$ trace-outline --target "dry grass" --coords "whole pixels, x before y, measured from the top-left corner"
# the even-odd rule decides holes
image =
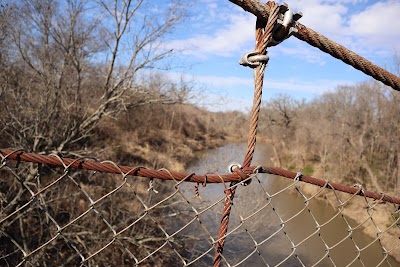
[[[102,149],[106,155],[101,156],[117,161],[122,164],[133,165],[138,164],[153,168],[159,168],[164,167],[176,171],[183,171],[187,162],[195,159],[195,152],[220,146],[229,142],[245,140],[247,127],[238,128],[240,123],[247,125],[247,117],[241,113],[212,113],[191,105],[157,105],[155,106],[144,106],[134,111],[123,112],[116,120],[109,119],[102,122],[99,126],[93,140],[91,143],[102,143]],[[227,123],[227,118],[236,119],[233,123]]]

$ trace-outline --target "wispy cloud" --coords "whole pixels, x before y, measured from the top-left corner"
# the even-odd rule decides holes
[[[354,82],[342,80],[332,80],[324,79],[309,81],[296,78],[290,78],[283,80],[270,79],[266,78],[265,85],[265,89],[271,89],[289,91],[295,92],[302,93],[306,96],[311,96],[309,95],[315,96],[334,89],[339,85],[351,84]]]
[[[211,56],[216,55],[226,57],[231,56],[236,52],[241,50],[244,45],[254,41],[254,35],[253,30],[255,21],[254,17],[248,14],[243,13],[241,14],[232,14],[224,16],[224,18],[227,22],[220,26],[216,25],[213,31],[210,31],[206,33],[195,34],[185,39],[172,40],[166,44],[167,48],[182,50],[185,55],[193,55],[198,57]]]
[[[288,2],[289,6],[295,10],[300,11],[304,14],[300,21],[307,26],[317,31],[328,33],[336,33],[341,32],[344,21],[343,19],[349,9],[343,4],[338,1],[332,3],[328,3],[324,1],[318,0],[305,0],[301,1],[296,1]]]
[[[359,38],[362,42],[366,43],[372,47],[377,47],[377,50],[391,48],[400,49],[400,35],[399,31],[400,27],[400,22],[399,18],[400,10],[400,2],[396,0],[397,1],[391,1],[379,2],[370,6],[361,12],[355,14],[350,18],[347,29],[351,35]]]
[[[400,13],[400,2],[396,0],[383,1],[368,5],[368,0],[314,0],[292,1],[287,0],[288,4],[296,11],[301,11],[304,15],[301,22],[307,26],[348,47],[356,52],[372,54],[392,53],[393,50],[400,50],[400,35],[398,31],[400,24],[398,17]],[[255,19],[253,15],[237,9],[232,6],[230,10],[218,8],[222,1],[204,0],[200,9],[206,7],[208,14],[204,15],[201,11],[196,23],[201,25],[203,21],[203,28],[207,30],[202,32],[197,31],[193,34],[188,33],[182,38],[173,40],[166,44],[167,47],[181,50],[184,55],[193,55],[199,58],[207,58],[213,56],[228,57],[243,51],[243,47],[251,47],[254,40],[254,25]],[[306,50],[306,57],[303,52],[295,54],[294,50],[299,48],[282,43],[279,47],[284,55],[297,56],[301,57],[312,63],[322,62],[318,50]],[[354,10],[354,4],[365,7],[360,10]]]
[[[195,104],[207,108],[208,110],[215,111],[239,110],[247,113],[251,108],[253,100],[252,99],[252,91],[254,84],[253,78],[242,78],[230,76],[215,76],[211,75],[201,76],[195,76],[191,75],[190,78],[198,82],[207,88],[218,88],[213,92],[201,92],[195,99]],[[275,94],[286,93],[300,95],[304,98],[310,99],[325,92],[334,90],[337,86],[341,85],[352,84],[352,81],[338,80],[331,80],[323,79],[312,81],[308,81],[295,78],[292,78],[281,80],[266,78],[264,82],[264,97],[274,97]],[[243,91],[250,92],[244,97],[240,97]]]
[[[280,57],[283,55],[298,58],[304,60],[309,63],[320,65],[325,65],[326,61],[325,60],[327,55],[320,52],[316,48],[312,47],[305,43],[298,40],[286,40],[284,45],[279,45],[275,47],[269,49],[269,54],[271,58],[276,57],[274,56]]]
[[[200,106],[207,109],[207,110],[216,112],[221,111],[236,111],[249,112],[252,106],[253,100],[249,98],[241,98],[229,95],[222,96],[218,94],[214,94],[206,93],[208,94],[203,94],[197,99],[193,101],[193,104]]]
[[[264,88],[267,89],[281,90],[299,92],[306,94],[321,94],[327,91],[334,89],[339,85],[353,84],[353,81],[343,80],[334,80],[324,79],[309,81],[293,77],[289,77],[284,79],[275,79],[266,77],[264,83]],[[185,76],[187,79],[195,81],[207,88],[216,88],[216,90],[228,90],[228,92],[243,90],[243,88],[253,88],[254,84],[254,80],[251,78],[247,78],[232,76],[204,75],[196,75],[186,74]],[[183,74],[171,72],[167,74],[171,79],[177,79],[183,76],[181,75]]]
[[[228,99],[227,103],[243,101],[240,109],[245,109],[251,106],[253,82],[252,78],[244,78],[233,74],[242,74],[233,68],[228,71],[225,66],[232,66],[221,62],[232,62],[245,52],[250,51],[254,46],[254,31],[255,17],[239,8],[224,0],[199,0],[195,16],[190,18],[190,25],[185,25],[185,31],[166,44],[169,48],[182,50],[182,55],[189,55],[192,61],[205,60],[189,72],[188,77],[207,89],[203,94],[211,97],[203,97],[206,105],[215,105],[219,108],[225,105],[221,99]],[[303,17],[300,22],[333,40],[377,63],[383,65],[392,55],[395,50],[400,51],[400,21],[397,17],[400,12],[400,0],[375,1],[371,0],[285,0],[294,10],[303,12]],[[330,59],[330,56],[293,37],[281,44],[269,49],[271,60],[270,67],[271,73],[279,76],[266,77],[265,86],[268,96],[276,93],[283,92],[310,99],[343,84],[352,84],[365,78],[361,73],[354,73],[352,68]],[[285,69],[288,77],[283,78],[280,69]],[[196,74],[199,69],[202,75]]]
[[[381,56],[384,54],[389,57],[395,50],[400,50],[400,36],[399,32],[400,24],[398,17],[400,10],[400,2],[397,0],[390,0],[375,2],[371,4],[371,1],[361,0],[341,0],[337,1],[329,0],[305,0],[289,2],[296,10],[302,10],[304,17],[300,20],[303,24],[358,53],[370,56]],[[357,10],[353,4],[359,4]]]

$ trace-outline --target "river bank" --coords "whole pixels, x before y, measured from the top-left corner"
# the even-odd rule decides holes
[[[245,142],[247,131],[238,126],[247,125],[247,118],[245,114],[238,112],[211,112],[192,105],[179,105],[167,106],[159,105],[150,107],[144,106],[132,113],[128,112],[120,115],[117,120],[108,119],[103,121],[96,130],[96,134],[90,142],[91,150],[95,149],[97,154],[101,154],[101,158],[106,158],[125,165],[140,165],[155,169],[166,168],[172,171],[184,172],[187,164],[196,159],[198,152],[219,147],[229,143]]]
[[[141,110],[149,116],[135,116],[133,120],[128,116],[112,123],[108,121],[101,125],[100,132],[105,141],[106,147],[111,148],[107,157],[120,163],[128,165],[143,165],[152,168],[166,168],[172,171],[201,173],[212,172],[225,173],[227,167],[232,161],[242,163],[246,147],[245,143],[247,134],[247,127],[238,127],[238,125],[247,125],[246,118],[243,114],[213,114],[192,106],[182,106],[173,108],[165,107],[161,110]],[[354,198],[345,205],[342,214],[354,220],[356,224],[364,224],[358,228],[372,238],[376,238],[377,227],[371,222],[365,223],[369,216],[366,208],[366,204],[363,198]],[[209,161],[204,169],[186,169],[194,162],[203,157],[204,151],[212,151],[216,148],[220,148],[233,143],[242,143],[241,148],[233,152],[225,152],[236,157],[232,159],[226,159],[217,158]],[[252,165],[271,165],[273,156],[271,147],[267,148],[269,140],[259,136],[256,151],[262,150],[263,158],[259,157],[254,159]],[[378,205],[372,208],[374,221],[380,228],[385,229],[390,215],[384,205]],[[315,198],[326,204],[329,203],[335,211],[339,210],[336,196],[331,190],[325,190]],[[383,245],[389,248],[393,248],[399,234],[396,229],[390,229],[381,241]],[[299,188],[308,196],[314,195],[321,188],[309,185],[304,185],[300,183]],[[391,255],[400,261],[400,253],[394,250]],[[142,192],[147,192],[147,184],[143,184]],[[324,178],[316,172],[311,175],[319,178]],[[291,169],[295,171],[305,171],[300,169]],[[344,200],[347,196],[342,196]]]
[[[314,196],[318,199],[330,205],[336,212],[340,212],[345,216],[353,220],[357,223],[351,227],[354,229],[359,228],[364,233],[382,244],[389,252],[388,254],[393,257],[396,261],[400,262],[400,251],[398,247],[400,245],[399,241],[400,235],[399,222],[396,223],[396,208],[393,204],[383,203],[359,196],[355,196],[345,193],[335,192],[325,188],[323,193],[319,193],[322,189],[313,185],[303,184],[299,184],[299,188],[309,197]]]
[[[272,242],[266,242],[258,247],[261,254],[268,260],[268,264],[272,265],[277,264],[291,253],[290,249],[292,245],[288,242],[287,235],[296,245],[296,253],[307,266],[315,263],[326,255],[325,246],[331,246],[329,254],[337,266],[346,266],[353,260],[357,261],[350,266],[377,266],[382,258],[382,246],[364,230],[364,226],[354,227],[361,223],[352,219],[350,204],[345,207],[346,213],[339,214],[337,209],[328,204],[328,200],[321,196],[329,195],[331,191],[326,189],[317,197],[311,199],[306,207],[303,197],[310,197],[314,192],[301,183],[296,184],[304,196],[295,188],[290,180],[261,173],[251,184],[245,187],[239,187],[234,201],[235,211],[232,215],[229,229],[233,229],[242,223],[242,228],[238,228],[227,240],[227,258],[235,258],[239,261],[251,252],[246,244],[249,239],[248,232],[256,241],[264,240],[278,231]],[[246,144],[229,144],[213,150],[204,151],[199,160],[191,164],[187,170],[191,172],[202,173],[210,172],[225,173],[227,165],[232,162],[240,162],[246,149]],[[202,201],[199,207],[206,207],[212,203],[218,202],[223,196],[223,185],[208,185],[199,191]],[[254,159],[252,165],[271,166],[271,148],[263,142],[258,142]],[[203,222],[211,232],[217,232],[222,208],[221,203]],[[251,266],[265,266],[257,257],[252,257]],[[353,241],[362,249],[360,256],[363,262],[356,260],[356,249]],[[328,259],[324,258],[317,266],[333,266]],[[356,228],[352,233],[352,239],[348,238],[348,225]],[[285,261],[295,267],[298,263],[296,259],[291,258]],[[284,229],[285,235],[279,230],[282,222],[278,219],[277,214],[284,222]],[[390,262],[391,266],[400,266],[391,257]],[[316,221],[323,227],[316,233]],[[268,199],[266,192],[273,197]],[[386,244],[387,248],[395,247]],[[318,187],[309,186],[319,190]],[[333,246],[336,242],[341,244]],[[230,240],[236,240],[233,244]]]
[[[346,193],[338,192],[328,189],[321,189],[320,187],[299,182],[298,186],[301,191],[305,193],[307,197],[313,197],[331,206],[335,212],[339,212],[350,219],[354,220],[355,224],[350,226],[354,229],[361,229],[361,231],[376,241],[381,243],[389,252],[388,254],[392,256],[396,261],[400,262],[400,249],[392,249],[400,246],[400,231],[398,219],[398,210],[395,205],[381,202],[371,199],[365,198],[361,196],[354,196]],[[300,171],[316,178],[323,179],[332,182],[352,186],[353,184],[346,183],[342,180],[328,179],[323,174],[318,165],[307,163],[301,168],[286,167],[286,169],[290,168],[291,171]],[[271,160],[275,166],[279,165],[276,157],[272,156]],[[271,146],[271,140],[264,139],[265,144]],[[394,192],[388,192],[387,195],[396,196]],[[375,191],[374,190],[367,188],[371,191]],[[286,166],[278,166],[283,168]],[[282,165],[286,164],[283,161]]]

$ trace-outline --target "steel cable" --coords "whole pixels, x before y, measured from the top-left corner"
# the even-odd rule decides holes
[[[399,77],[376,65],[341,45],[305,26],[300,23],[296,22],[294,26],[296,30],[293,35],[299,39],[342,61],[358,70],[391,87],[395,90],[400,91],[400,77]],[[228,0],[231,2],[241,7],[245,10],[253,14],[258,18],[262,18],[267,19],[271,11],[269,7],[261,4],[260,0]]]
[[[244,161],[243,167],[249,167],[253,158],[256,144],[256,139],[259,116],[261,104],[262,92],[264,76],[266,66],[266,62],[260,62],[254,71],[254,83],[255,87],[252,110],[250,120],[250,125],[247,150]],[[255,37],[256,41],[255,50],[260,55],[267,55],[267,46],[272,37],[273,29],[278,19],[279,9],[279,5],[272,1],[270,1],[265,4],[270,8],[271,12],[267,21],[261,18],[257,19]],[[226,196],[223,211],[214,258],[213,267],[219,267],[220,265],[225,239],[228,229],[230,215],[233,201],[237,187],[233,186],[235,184],[231,184],[230,188],[225,191]]]
[[[189,175],[185,173],[168,172],[161,170],[152,170],[142,167],[135,167],[118,165],[107,162],[96,162],[91,160],[66,158],[49,155],[44,155],[16,150],[4,149],[0,149],[0,168],[5,165],[8,160],[44,164],[51,166],[86,170],[98,171],[98,172],[119,174],[124,173],[130,176],[136,176],[146,178],[153,178],[163,180],[172,180],[199,183],[215,183],[240,181],[241,177],[236,174],[210,175]],[[303,175],[301,181],[311,184],[332,189],[338,191],[353,194],[357,192],[357,188],[334,183],[327,183],[327,181],[309,176]],[[279,176],[293,180],[297,173],[276,167],[266,166],[258,167],[258,173],[265,173]],[[364,194],[358,193],[370,199],[381,200],[390,203],[400,205],[400,198],[385,195],[382,199],[382,194],[364,190]],[[241,170],[248,175],[253,174],[257,167],[246,167]],[[171,174],[175,178],[171,179]]]

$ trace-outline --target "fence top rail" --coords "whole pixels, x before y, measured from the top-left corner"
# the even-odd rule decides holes
[[[246,182],[238,173],[224,174],[209,173],[201,175],[193,173],[185,173],[171,172],[165,169],[156,170],[152,170],[145,167],[137,167],[118,165],[110,161],[97,162],[93,160],[81,158],[76,159],[61,157],[54,154],[46,155],[27,152],[20,150],[0,149],[1,164],[5,165],[7,160],[36,163],[62,167],[67,171],[70,169],[78,169],[96,171],[106,173],[120,174],[124,176],[137,176],[151,179],[172,180],[179,182],[189,182],[202,183],[205,185],[209,183]],[[348,186],[316,178],[276,167],[264,166],[253,166],[251,167],[245,167],[241,170],[246,175],[248,180],[252,179],[253,175],[259,173],[271,174],[294,180],[295,180],[346,193],[363,196],[377,200],[400,205],[400,198],[391,196],[381,193],[377,193],[365,190],[360,186]]]

